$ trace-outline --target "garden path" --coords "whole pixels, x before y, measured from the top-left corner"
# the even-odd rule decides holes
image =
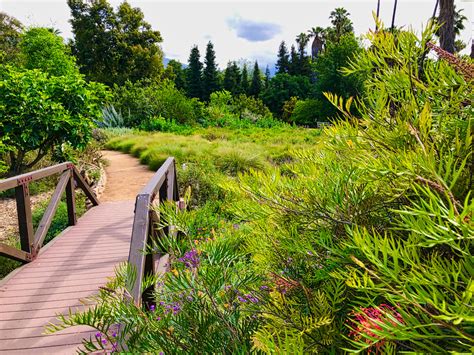
[[[133,221],[135,196],[151,177],[153,173],[131,156],[115,152],[105,151],[104,156],[110,162],[106,169],[107,177],[107,186],[101,198],[101,204],[91,209],[79,219],[76,225],[68,228],[45,247],[34,261],[16,270],[0,282],[0,354],[74,354],[84,337],[94,336],[95,332],[89,327],[76,327],[52,334],[44,335],[45,325],[56,322],[56,314],[66,314],[71,310],[80,310],[91,305],[84,299],[97,293],[98,288],[105,285],[109,277],[113,276],[115,266],[121,262],[126,261],[129,253],[131,232]]]

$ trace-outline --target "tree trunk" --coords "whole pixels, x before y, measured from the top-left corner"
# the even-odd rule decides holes
[[[393,10],[392,16],[391,29],[393,32],[395,25],[395,20],[397,8],[397,2],[399,1],[395,0]]]
[[[454,0],[440,0],[440,8],[439,21],[441,25],[440,31],[440,44],[441,48],[451,53],[455,53],[455,48],[454,44],[455,42],[454,19]]]

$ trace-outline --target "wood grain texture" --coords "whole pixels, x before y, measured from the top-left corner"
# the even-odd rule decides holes
[[[69,309],[80,310],[91,305],[80,301],[97,293],[99,287],[105,284],[114,273],[114,267],[127,260],[129,251],[134,209],[134,201],[120,201],[103,203],[87,212],[76,224],[59,237],[32,262],[26,265],[0,287],[0,354],[74,354],[83,339],[94,335],[95,331],[87,327],[77,327],[48,335],[44,334],[44,327],[50,322],[56,323],[56,314],[67,314]]]

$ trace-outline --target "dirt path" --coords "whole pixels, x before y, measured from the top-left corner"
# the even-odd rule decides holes
[[[103,157],[110,162],[106,167],[107,181],[105,189],[100,198],[102,202],[112,201],[135,200],[137,194],[140,190],[149,180],[153,176],[154,172],[150,171],[146,166],[140,164],[138,160],[130,155],[114,151],[102,151]]]

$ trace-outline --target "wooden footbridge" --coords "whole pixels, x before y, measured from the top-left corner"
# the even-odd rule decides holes
[[[81,343],[81,339],[95,335],[95,330],[87,327],[75,327],[53,334],[44,334],[44,327],[51,322],[56,323],[56,314],[83,309],[91,305],[81,303],[81,299],[94,295],[114,273],[115,266],[127,260],[136,267],[138,275],[133,294],[135,303],[141,304],[141,281],[147,273],[156,272],[154,256],[143,254],[158,214],[151,212],[151,206],[158,201],[178,200],[178,193],[174,158],[168,158],[133,201],[124,201],[100,203],[87,183],[72,163],[65,163],[0,181],[0,191],[15,188],[21,248],[17,249],[0,242],[0,255],[25,263],[0,282],[0,354],[74,354]],[[29,183],[52,175],[59,175],[58,183],[43,217],[35,232],[33,228],[29,189]],[[60,201],[64,194],[67,202],[69,227],[44,247],[44,240]],[[75,194],[77,187],[81,189],[94,206],[76,221]]]

